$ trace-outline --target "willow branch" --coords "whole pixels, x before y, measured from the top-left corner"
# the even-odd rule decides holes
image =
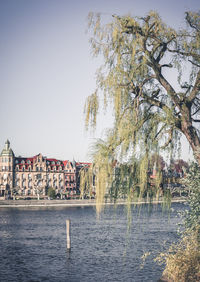
[[[187,100],[191,102],[195,99],[197,95],[200,90],[200,72],[199,70],[196,78],[195,84],[192,91],[191,92]]]
[[[200,123],[200,119],[194,119],[192,118],[193,123],[194,122],[196,122]]]
[[[173,135],[173,129],[172,127],[169,131],[169,136],[167,141],[166,142],[161,148],[162,149],[166,148],[172,141]]]

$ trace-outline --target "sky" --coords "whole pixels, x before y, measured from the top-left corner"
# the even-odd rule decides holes
[[[96,81],[95,74],[101,63],[100,59],[92,58],[87,29],[87,16],[90,11],[102,13],[108,21],[112,19],[112,14],[122,15],[129,14],[136,16],[143,16],[151,10],[156,10],[165,22],[175,28],[180,27],[184,21],[184,12],[188,10],[198,10],[200,7],[199,0],[98,0],[0,0],[0,134],[0,151],[7,139],[11,141],[11,146],[16,156],[30,157],[40,153],[45,156],[66,160],[86,161],[90,160],[90,149],[93,142],[98,138],[102,138],[106,128],[112,125],[112,114],[101,114],[98,119],[96,132],[85,131],[83,110],[86,98],[95,90]],[[184,141],[183,159],[189,159],[188,147]]]

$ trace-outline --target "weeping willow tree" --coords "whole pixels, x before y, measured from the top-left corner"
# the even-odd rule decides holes
[[[123,183],[129,193],[139,187],[140,195],[149,189],[148,182],[148,160],[151,154],[158,153],[162,150],[170,150],[173,154],[180,146],[180,139],[182,135],[186,137],[193,151],[197,161],[200,165],[200,134],[199,130],[200,92],[200,12],[187,12],[185,18],[186,24],[185,28],[178,31],[167,26],[156,12],[149,12],[146,17],[119,16],[113,15],[110,23],[102,25],[102,19],[100,14],[89,13],[89,29],[92,34],[90,41],[94,56],[103,56],[103,64],[97,72],[97,87],[94,93],[88,97],[85,105],[86,127],[95,127],[101,100],[106,110],[111,105],[113,109],[114,119],[113,128],[108,132],[106,141],[97,142],[94,152],[93,166],[96,178],[97,202],[102,202],[105,195],[108,191],[117,195],[118,191],[113,188],[114,184],[119,190]],[[119,172],[120,178],[115,175],[116,167],[115,160],[125,159],[129,161],[126,169],[120,165]],[[158,176],[156,187],[158,187],[160,181]],[[127,172],[130,177],[127,180]],[[169,75],[173,76],[173,81]]]
[[[91,199],[93,196],[93,191],[94,177],[93,168],[92,164],[90,164],[82,167],[79,172],[80,182],[80,196],[83,200],[86,197]]]

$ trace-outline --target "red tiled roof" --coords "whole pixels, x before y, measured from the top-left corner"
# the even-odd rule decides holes
[[[67,160],[63,161],[63,163],[66,167],[67,162],[68,164],[69,162],[70,161]]]
[[[18,165],[30,165],[33,164],[34,160],[41,154],[38,154],[32,157],[17,157],[14,159],[19,161]],[[60,160],[53,158],[45,158],[46,162],[47,161],[51,163],[48,165],[52,165],[52,162],[56,162],[55,163],[54,165],[59,166],[67,166],[65,165],[70,164],[72,167],[72,162],[71,162],[68,160]],[[85,162],[75,162],[76,166],[91,166],[92,164],[93,163]],[[24,161],[25,163],[23,164],[20,162]],[[60,162],[60,164],[57,164],[57,162]],[[28,161],[32,162],[29,164]]]
[[[84,165],[88,165],[88,166],[92,165],[92,163],[84,162],[76,162],[76,165],[79,166]]]

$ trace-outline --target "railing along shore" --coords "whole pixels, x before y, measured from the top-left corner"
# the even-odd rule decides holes
[[[96,206],[96,202],[95,199],[89,200],[84,200],[78,199],[80,200],[0,200],[0,208],[4,207],[37,207],[58,206],[67,206],[71,207],[82,206]],[[127,204],[127,200],[119,200],[116,202],[108,201],[103,204],[108,205],[122,205]],[[176,197],[178,198],[173,198],[172,197],[171,202],[184,202],[188,199],[184,197]],[[166,201],[165,199],[160,199],[158,200],[151,201],[150,203],[155,204],[167,202]],[[145,201],[133,201],[135,202],[131,202],[131,204],[145,204],[150,202]]]

